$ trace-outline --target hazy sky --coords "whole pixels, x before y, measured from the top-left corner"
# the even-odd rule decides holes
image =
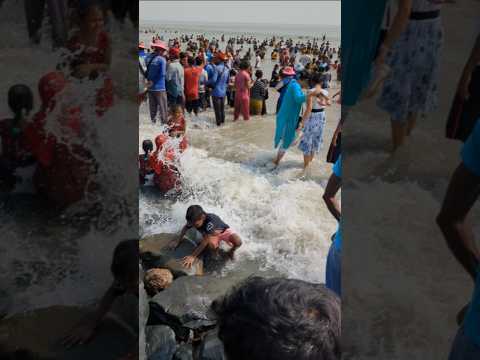
[[[195,21],[202,22],[215,22],[256,23],[269,23],[319,25],[340,25],[341,12],[340,7],[340,1],[242,1],[166,1],[162,0],[154,1],[140,0],[140,20],[159,20],[181,22]]]

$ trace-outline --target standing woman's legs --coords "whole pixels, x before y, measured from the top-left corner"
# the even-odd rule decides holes
[[[250,100],[249,98],[245,98],[241,100],[241,112],[244,119],[245,120],[249,120],[250,118]]]
[[[225,97],[221,97],[220,99],[219,97],[220,105],[219,103],[220,107],[221,121],[222,124],[225,123]]]
[[[240,105],[241,100],[237,97],[235,97],[234,102],[234,121],[238,120],[239,116],[241,112],[241,103]]]
[[[407,136],[407,122],[405,121],[401,121],[393,120],[392,118],[391,122],[392,144],[393,145],[392,152],[395,152],[398,148],[404,144],[406,136]]]

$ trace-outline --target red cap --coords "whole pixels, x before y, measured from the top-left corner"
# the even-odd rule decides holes
[[[180,49],[175,47],[171,48],[170,47],[169,54],[172,57],[178,57],[180,53]]]
[[[145,49],[145,45],[144,41],[141,41],[138,46],[140,49]]]

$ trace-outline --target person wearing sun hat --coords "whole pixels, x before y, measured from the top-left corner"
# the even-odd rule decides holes
[[[150,86],[148,91],[149,99],[151,122],[156,123],[157,114],[159,114],[160,122],[166,123],[168,119],[166,83],[166,72],[167,62],[165,58],[165,54],[167,47],[163,41],[157,40],[151,44],[153,52],[146,60],[146,78],[149,82]]]

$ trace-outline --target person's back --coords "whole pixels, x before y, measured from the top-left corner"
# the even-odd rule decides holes
[[[212,307],[218,318],[218,335],[224,345],[226,356],[230,360],[336,360],[341,358],[340,338],[341,316],[341,306],[339,298],[322,284],[312,284],[300,280],[276,278],[267,279],[259,277],[254,277],[246,280],[224,297],[213,302]]]
[[[221,64],[216,65],[214,69],[214,79],[213,86],[214,86],[213,90],[212,95],[216,97],[225,97],[228,84],[229,74],[229,70],[225,64],[223,63],[219,63]]]
[[[191,66],[186,68],[184,73],[185,79],[185,96],[187,101],[191,100],[195,100],[199,98],[199,89],[200,77],[203,69],[195,66]]]
[[[249,74],[244,70],[242,70],[236,75],[235,82],[235,86],[236,96],[240,97],[241,98],[245,98],[249,97],[249,88],[248,83],[249,85],[250,78]]]
[[[165,58],[153,52],[146,60],[146,66],[147,70],[146,77],[148,81],[152,82],[152,86],[148,89],[151,91],[166,91],[166,82],[167,64]]]

